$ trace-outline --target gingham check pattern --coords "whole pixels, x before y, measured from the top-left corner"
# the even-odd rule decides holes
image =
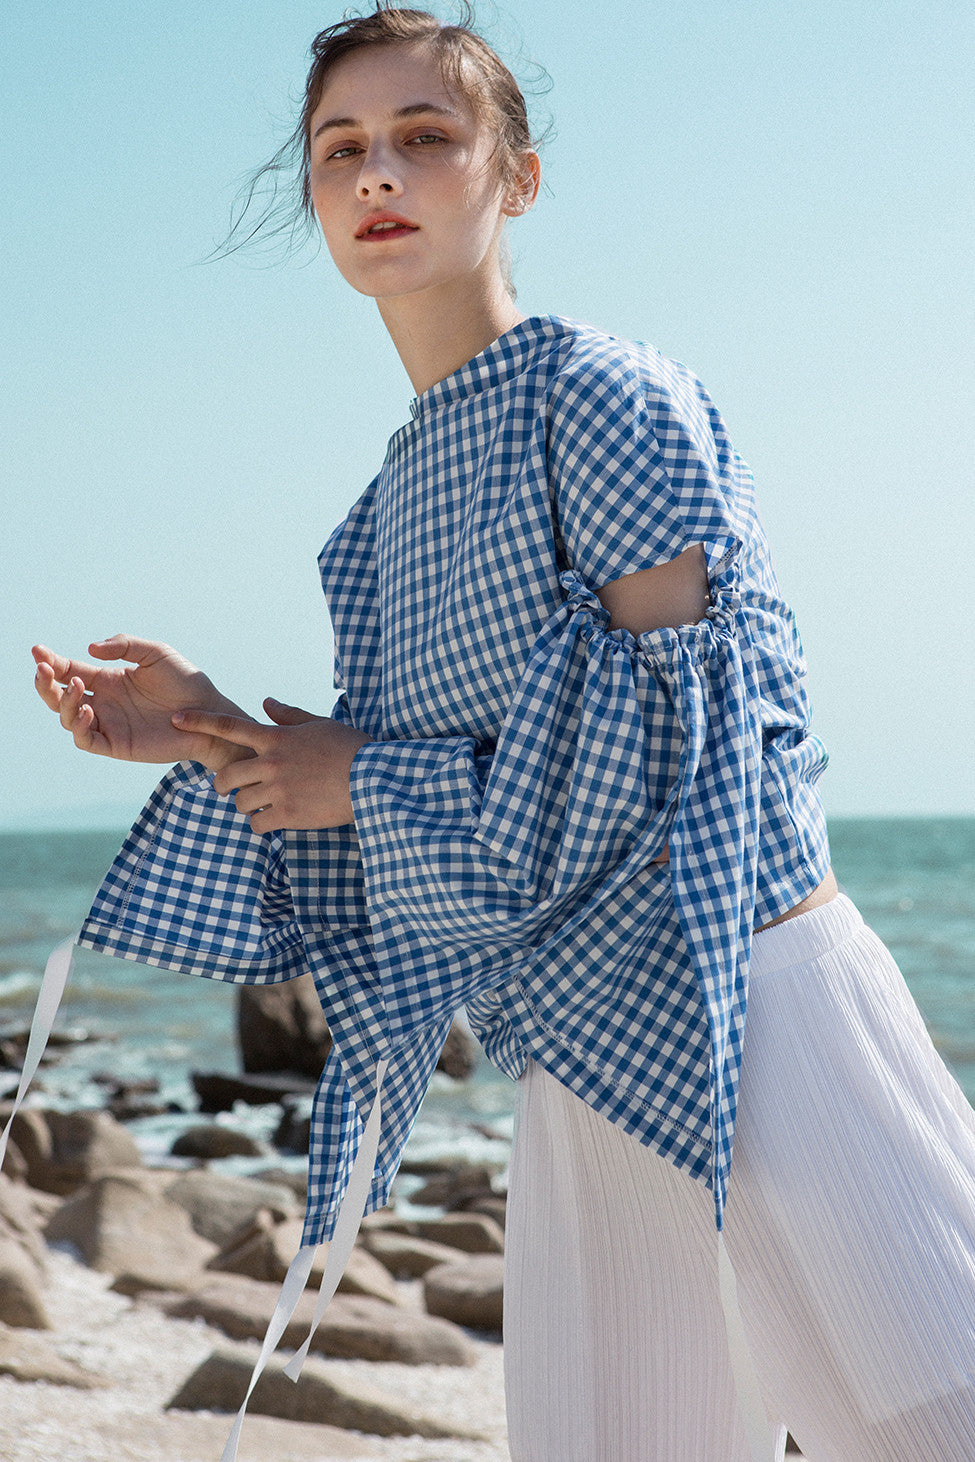
[[[654,352],[553,317],[525,321],[415,402],[412,421],[392,438],[382,471],[324,547],[319,566],[335,629],[340,716],[377,738],[358,753],[351,776],[356,828],[259,838],[192,768],[177,768],[163,783],[101,889],[82,937],[91,947],[230,980],[273,980],[312,968],[336,1042],[314,1108],[307,1241],[329,1234],[373,1093],[376,1061],[387,1058],[384,1125],[370,1206],[382,1203],[453,1013],[464,1002],[490,1058],[514,1077],[534,1058],[595,1108],[713,1188],[719,1226],[729,1170],[752,928],[795,905],[823,877],[829,858],[815,783],[826,756],[809,731],[801,649],[790,612],[779,596],[747,474],[708,395],[687,370]],[[613,579],[674,557],[698,541],[707,548],[712,604],[701,624],[642,634],[612,629],[594,590]],[[653,863],[669,843],[670,864]]]

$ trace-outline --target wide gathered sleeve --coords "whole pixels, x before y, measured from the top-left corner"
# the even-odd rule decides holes
[[[296,977],[307,970],[304,946],[291,895],[280,835],[254,835],[248,818],[237,812],[232,800],[217,796],[207,770],[195,763],[180,763],[168,772],[153,793],[101,885],[77,941],[81,945],[109,955],[237,983],[274,983]]]
[[[691,947],[712,987],[733,983],[742,925],[750,920],[749,887],[753,888],[761,736],[737,637],[734,593],[720,586],[704,622],[640,635],[609,628],[609,615],[582,577],[569,570],[561,576],[567,599],[539,636],[492,756],[480,756],[469,738],[369,743],[357,753],[352,770],[352,792],[376,956],[384,984],[390,1027],[399,1035],[438,1016],[503,979],[656,858],[669,842],[672,879]]]

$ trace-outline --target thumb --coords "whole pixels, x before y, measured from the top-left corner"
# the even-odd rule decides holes
[[[89,644],[89,653],[101,660],[123,660],[143,666],[149,666],[166,654],[174,653],[167,646],[159,642],[149,641],[122,633],[117,633],[107,639]]]
[[[263,701],[263,707],[266,713],[273,722],[279,725],[297,725],[316,720],[321,718],[299,708],[281,703],[269,697]]]

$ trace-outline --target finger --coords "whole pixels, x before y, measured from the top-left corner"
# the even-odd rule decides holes
[[[264,726],[246,717],[198,710],[177,711],[171,718],[174,726],[183,731],[214,736],[251,749],[259,753],[271,746],[277,733],[276,728]]]
[[[237,790],[234,800],[238,812],[248,815],[270,809],[269,794],[267,787],[260,784],[255,784]]]
[[[284,824],[276,815],[272,807],[265,807],[254,813],[250,818],[251,828],[254,833],[260,835],[281,830]]]
[[[297,725],[321,718],[300,708],[276,701],[274,698],[268,697],[263,702],[263,706],[270,719],[279,725]]]
[[[109,754],[107,739],[98,731],[97,720],[91,704],[84,700],[79,707],[72,728],[74,744],[83,751],[105,755]]]
[[[221,796],[228,796],[239,789],[260,783],[267,774],[267,767],[260,757],[241,758],[220,769],[214,776],[213,781],[214,790]]]
[[[60,697],[59,716],[61,724],[66,730],[73,731],[85,692],[84,682],[78,677],[72,677]]]
[[[142,665],[152,664],[168,651],[169,647],[158,642],[147,641],[121,632],[103,640],[89,645],[89,652],[99,659],[110,660],[123,660]]]
[[[79,676],[87,682],[97,671],[97,667],[59,655],[42,645],[37,645],[31,650],[37,665],[46,664],[52,669],[55,680],[62,684],[67,684],[73,676]]]
[[[40,661],[35,672],[35,687],[43,702],[52,710],[58,713],[63,693],[55,678],[54,671],[50,664],[45,661]]]

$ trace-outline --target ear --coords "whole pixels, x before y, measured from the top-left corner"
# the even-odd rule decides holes
[[[538,155],[533,151],[527,151],[521,156],[518,177],[506,193],[502,211],[506,216],[513,217],[519,216],[530,210],[536,200],[540,184],[541,170]]]

